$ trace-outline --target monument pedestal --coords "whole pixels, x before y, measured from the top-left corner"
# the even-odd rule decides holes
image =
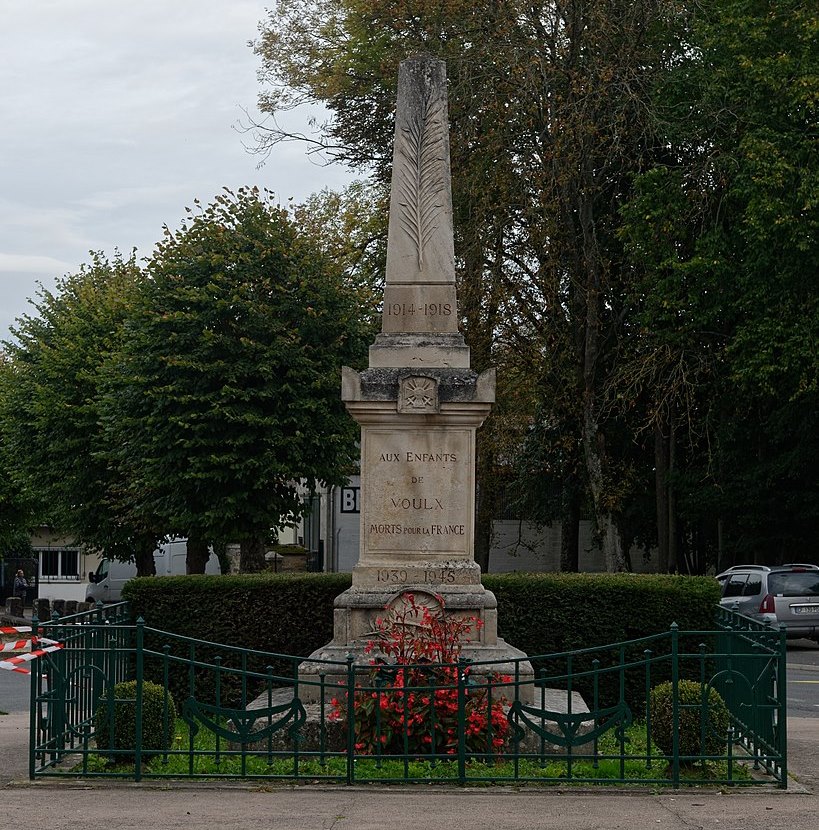
[[[481,570],[474,560],[475,433],[486,417],[494,400],[495,374],[493,369],[479,376],[472,370],[437,367],[399,369],[384,367],[358,372],[345,368],[341,394],[351,414],[361,426],[361,553],[353,572],[353,586],[335,599],[333,641],[310,656],[312,660],[345,660],[350,653],[362,664],[370,663],[364,649],[378,634],[376,619],[385,616],[410,591],[420,603],[435,607],[442,603],[447,613],[477,620],[469,640],[463,644],[462,656],[473,661],[498,661],[487,670],[491,673],[515,674],[514,661],[521,661],[517,674],[528,680],[533,673],[524,653],[497,637],[497,600],[481,583]],[[312,680],[327,667],[307,661],[300,672],[304,680]],[[309,702],[320,694],[317,686],[301,686],[302,699]]]

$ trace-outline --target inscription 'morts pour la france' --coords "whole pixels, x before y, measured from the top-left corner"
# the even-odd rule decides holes
[[[442,174],[441,164],[444,160],[446,150],[445,141],[443,109],[441,100],[432,96],[428,92],[423,101],[423,105],[415,118],[408,121],[401,131],[403,138],[399,149],[404,162],[399,166],[399,186],[400,224],[416,246],[419,272],[424,270],[424,249],[435,231],[443,205],[442,192],[446,183]]]

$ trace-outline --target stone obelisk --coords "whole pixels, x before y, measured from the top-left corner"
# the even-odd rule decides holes
[[[475,432],[488,415],[495,396],[495,370],[478,375],[470,369],[470,353],[459,331],[455,277],[445,67],[444,62],[422,55],[400,63],[382,329],[369,351],[369,368],[361,373],[344,367],[341,394],[349,413],[361,425],[361,549],[351,588],[335,599],[334,640],[312,656],[338,659],[350,652],[359,654],[374,629],[374,620],[408,591],[432,606],[442,597],[447,612],[478,617],[483,624],[462,653],[478,660],[507,660],[526,656],[497,637],[496,599],[482,586],[473,548],[475,505]]]

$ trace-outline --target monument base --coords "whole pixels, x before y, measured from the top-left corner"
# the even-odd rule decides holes
[[[405,582],[399,590],[357,585],[363,574],[357,572],[353,587],[336,597],[334,605],[334,636],[331,642],[315,651],[299,668],[300,696],[305,703],[314,703],[324,696],[325,700],[337,695],[339,686],[346,684],[346,669],[341,666],[328,665],[325,661],[345,663],[351,655],[356,666],[369,666],[373,658],[367,646],[379,640],[378,620],[402,603],[405,594],[412,594],[416,603],[438,610],[443,606],[446,614],[476,620],[465,642],[461,643],[461,656],[476,664],[471,670],[473,676],[508,675],[520,685],[518,695],[525,704],[534,700],[534,673],[525,653],[497,636],[497,601],[493,593],[480,585],[480,568],[473,562],[459,563],[463,583],[444,586]],[[428,565],[418,564],[419,571],[428,574],[434,569]],[[507,696],[514,697],[514,689],[510,688]],[[365,574],[369,568],[358,566]],[[467,575],[477,580],[467,582]]]

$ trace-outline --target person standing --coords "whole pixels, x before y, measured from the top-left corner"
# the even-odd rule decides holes
[[[14,596],[20,598],[24,608],[25,607],[26,597],[28,586],[28,582],[22,569],[18,569],[14,580],[13,591]]]

